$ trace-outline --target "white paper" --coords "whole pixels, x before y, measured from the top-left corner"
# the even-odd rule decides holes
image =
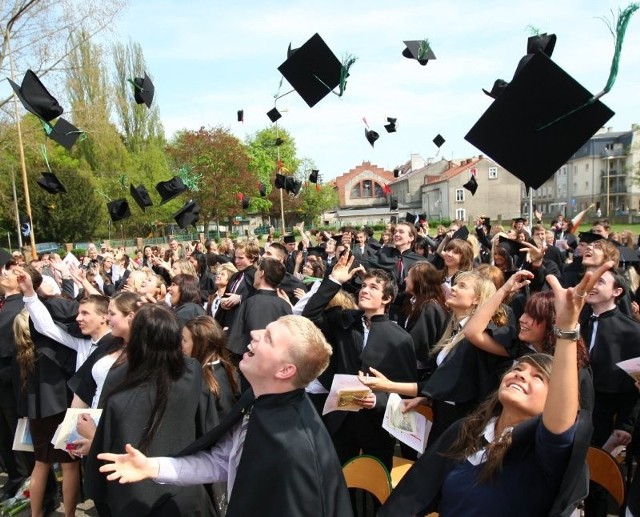
[[[69,266],[73,265],[77,267],[78,267],[80,266],[80,262],[74,254],[70,252],[68,252],[62,260],[62,262],[63,262]]]
[[[623,370],[635,380],[633,381],[640,382],[640,357],[630,359],[615,364]]]
[[[404,413],[401,412],[402,400],[398,394],[390,394],[385,411],[382,426],[389,434],[407,445],[421,454],[424,452],[428,437],[432,426],[432,422],[428,420],[422,415],[414,410]]]
[[[323,415],[336,410],[343,411],[350,411],[357,412],[363,408],[359,406],[351,403],[344,403],[344,397],[340,403],[340,392],[347,390],[357,390],[365,393],[371,393],[371,390],[360,382],[357,375],[337,374],[334,377],[331,388],[323,409]]]
[[[18,423],[14,437],[13,446],[13,450],[20,451],[24,451],[33,452],[34,450],[32,438],[30,431],[28,419],[27,417],[23,417],[18,420]]]
[[[72,443],[81,438],[76,429],[78,416],[82,414],[89,414],[93,419],[97,426],[103,409],[75,408],[70,408],[66,410],[65,418],[56,431],[51,442],[54,446],[54,448],[62,450],[68,450],[68,444]]]

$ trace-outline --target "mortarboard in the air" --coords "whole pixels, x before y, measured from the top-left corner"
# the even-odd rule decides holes
[[[579,232],[578,237],[578,242],[583,242],[587,244],[589,244],[595,242],[599,240],[604,240],[604,237],[602,235],[594,233],[589,231],[590,232]]]
[[[456,239],[467,240],[469,233],[467,226],[462,226],[457,230],[455,231],[451,238],[452,239]]]
[[[474,174],[473,174],[467,183],[463,184],[463,188],[464,188],[471,192],[472,196],[474,196],[478,188],[478,184]]]
[[[244,118],[244,111],[242,110],[238,110],[237,113],[237,121],[239,122],[243,122]]]
[[[200,213],[200,207],[195,201],[191,200],[186,203],[183,206],[178,212],[173,215],[174,219],[180,228],[184,229],[191,225],[194,225],[198,222]]]
[[[365,128],[364,131],[365,137],[372,147],[374,147],[374,145],[375,141],[379,138],[379,134],[375,131]]]
[[[27,70],[20,86],[8,78],[8,80],[11,86],[20,100],[22,104],[27,110],[41,119],[48,122],[60,116],[64,111],[56,99],[49,93],[35,73],[31,70]]]
[[[384,125],[384,127],[388,133],[392,133],[396,132],[397,128],[396,126],[397,122],[397,118],[387,117],[387,124]]]
[[[423,40],[403,41],[406,47],[401,54],[407,58],[416,60],[423,66],[425,66],[429,60],[433,60],[437,59],[427,39]]]
[[[134,200],[143,211],[143,212],[147,210],[145,209],[154,205],[145,186],[142,184],[137,187],[130,183],[130,194]]]
[[[398,178],[400,173],[400,169],[398,168],[394,168],[393,172],[394,176],[394,178]]]
[[[506,248],[511,256],[517,256],[521,254],[526,254],[526,249],[523,253],[519,250],[526,248],[522,243],[522,242],[502,236],[500,236],[498,245],[504,248]]]
[[[151,80],[145,71],[144,78],[137,77],[133,79],[134,91],[134,99],[137,104],[145,104],[150,109],[154,96],[155,88]]]
[[[65,119],[61,117],[56,121],[51,131],[47,135],[47,136],[67,149],[71,149],[83,132]]]
[[[109,202],[107,205],[108,211],[112,221],[115,222],[130,217],[131,213],[129,205],[126,199],[122,198]]]
[[[412,214],[414,213],[407,212],[406,216],[405,217],[405,221],[411,223],[415,225],[417,225],[419,221],[419,216],[416,214]]]
[[[278,120],[282,117],[281,113],[274,106],[274,108],[267,112],[267,115],[271,121],[275,123]]]
[[[67,192],[65,187],[55,175],[55,174],[48,172],[44,172],[41,177],[37,179],[37,184],[46,191],[51,194],[65,193]]]
[[[265,197],[267,194],[266,189],[266,185],[264,182],[260,182],[258,186],[259,193],[261,197]]]
[[[280,146],[284,143],[284,139],[281,137],[277,137],[274,143],[276,147]]]
[[[504,89],[510,84],[502,79],[496,79],[492,88],[490,92],[485,89],[482,89],[485,94],[494,99],[497,99],[501,95]]]
[[[309,177],[309,181],[312,183],[317,184],[318,182],[318,178],[319,170],[315,169],[312,169],[312,170]]]
[[[346,79],[351,61],[345,68],[317,32],[306,42],[288,56],[286,61],[277,68],[308,105],[311,108],[327,95],[335,88],[339,86],[342,94],[346,83]]]
[[[294,235],[284,235],[283,240],[284,243],[287,244],[291,244],[296,242],[296,239]]]
[[[289,193],[297,196],[302,186],[302,182],[296,179],[292,176],[285,176],[284,185],[285,190]]]
[[[160,205],[162,205],[176,197],[187,190],[187,188],[184,184],[181,178],[176,176],[170,180],[166,181],[160,182],[156,185],[156,190],[160,195],[162,199]]]
[[[439,134],[437,134],[435,138],[434,136],[433,142],[436,146],[436,147],[440,148],[445,142],[446,140]]]
[[[550,177],[601,127],[615,114],[585,89],[543,53],[539,52],[533,56],[499,97],[492,104],[464,138],[524,182],[526,186],[537,189]]]
[[[245,194],[240,194],[241,198],[240,197],[242,209],[245,210],[249,208],[250,200],[250,198],[249,197],[244,195]]]
[[[277,173],[275,178],[274,185],[276,188],[281,189],[285,188],[285,184],[286,176],[281,174]]]

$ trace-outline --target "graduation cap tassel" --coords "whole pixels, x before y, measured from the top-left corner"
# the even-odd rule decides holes
[[[41,119],[38,120],[41,122],[41,123],[44,133],[48,136],[52,133],[53,129],[52,125],[45,121]]]
[[[347,79],[349,76],[349,71],[352,65],[357,61],[357,57],[347,53],[343,59],[339,85],[339,92],[338,96],[341,97],[346,89]]]
[[[52,172],[48,161],[47,150],[45,144],[40,144],[40,151],[47,168],[48,172]]]
[[[594,96],[582,105],[578,107],[550,122],[538,128],[538,132],[568,117],[579,110],[598,101],[603,96],[610,91],[617,77],[623,41],[627,27],[632,15],[640,8],[640,3],[636,2],[629,5],[624,10],[620,11],[616,23],[616,27],[614,32],[613,24],[603,18],[614,38],[615,44],[615,49],[608,80],[603,90]]]
[[[197,193],[200,189],[199,188],[200,181],[203,177],[203,175],[194,173],[191,167],[184,165],[178,171],[178,175],[181,179],[186,187],[190,190]]]
[[[422,60],[427,59],[429,52],[431,48],[429,40],[425,38],[425,39],[421,41],[419,46],[417,59]]]

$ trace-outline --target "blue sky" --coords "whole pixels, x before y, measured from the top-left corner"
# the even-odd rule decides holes
[[[288,44],[298,48],[317,31],[340,59],[346,51],[358,57],[342,99],[330,94],[312,109],[294,92],[277,102],[284,117],[278,122],[295,136],[299,156],[312,159],[327,180],[344,173],[366,160],[388,169],[405,162],[413,152],[427,158],[437,156],[432,140],[439,132],[446,140],[438,156],[464,158],[479,154],[463,137],[492,101],[481,90],[490,89],[496,78],[510,80],[520,58],[525,54],[529,25],[558,36],[552,59],[592,93],[600,91],[607,81],[614,43],[608,28],[598,17],[611,18],[611,11],[626,6],[609,0],[542,0],[527,2],[502,0],[392,1],[326,0],[322,2],[279,0],[221,2],[216,0],[133,0],[120,18],[114,36],[122,41],[132,39],[140,43],[157,92],[155,99],[168,137],[178,130],[223,125],[242,138],[271,124],[265,113],[272,108],[280,77],[277,67],[285,60]],[[621,132],[640,122],[640,12],[629,23],[616,85],[602,101],[617,113],[608,125]],[[404,40],[428,38],[438,59],[424,67],[401,56]],[[365,139],[363,116],[381,136],[373,149]],[[398,133],[388,135],[383,127],[387,116],[398,117]],[[236,122],[236,110],[244,109],[245,123]],[[290,89],[285,79],[281,92]]]

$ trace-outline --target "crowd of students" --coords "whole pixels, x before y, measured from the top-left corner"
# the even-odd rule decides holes
[[[431,235],[425,221],[410,215],[375,239],[372,230],[346,227],[334,233],[299,230],[300,237],[285,235],[280,243],[270,235],[263,247],[258,240],[183,243],[171,238],[168,250],[147,246],[130,258],[123,250],[99,250],[93,244],[78,262],[47,254],[27,265],[19,254],[2,266],[0,281],[4,303],[0,313],[0,454],[9,476],[1,496],[9,498],[30,475],[32,515],[45,515],[55,502],[51,465],[62,464],[65,513],[73,516],[79,496],[82,462],[84,495],[93,499],[100,515],[246,515],[248,511],[271,515],[350,515],[351,507],[339,466],[358,453],[374,455],[391,470],[396,442],[381,426],[389,392],[404,396],[404,411],[425,403],[433,408],[433,424],[426,450],[380,511],[380,515],[412,515],[433,509],[444,515],[562,515],[586,498],[587,515],[607,515],[606,495],[585,486],[585,454],[590,443],[611,452],[633,445],[638,389],[616,362],[640,356],[638,255],[632,235],[610,235],[605,220],[580,233],[561,217],[547,225],[516,218],[510,228],[492,226],[486,217],[469,229],[459,220]],[[337,374],[356,375],[372,393],[355,401],[361,411],[320,413]],[[78,419],[79,438],[67,454],[49,443],[67,407],[103,409],[98,426],[86,415]],[[35,455],[10,450],[18,417],[30,418]],[[632,490],[628,508],[639,504]]]

